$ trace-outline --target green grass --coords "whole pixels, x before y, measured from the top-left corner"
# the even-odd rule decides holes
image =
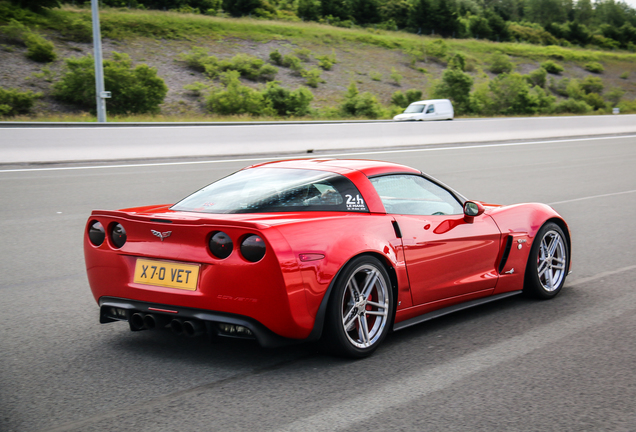
[[[128,10],[105,8],[99,13],[103,36],[114,39],[123,40],[141,36],[145,37],[184,40],[193,40],[199,38],[209,38],[213,39],[236,38],[255,41],[288,40],[296,43],[303,42],[326,45],[337,45],[345,43],[363,44],[390,49],[400,49],[406,53],[416,51],[438,39],[401,32],[367,29],[351,29],[335,27],[314,23],[303,23],[261,20],[246,18],[226,18],[171,12]],[[447,39],[443,41],[448,47],[450,52],[459,52],[475,56],[487,55],[497,51],[513,56],[537,60],[551,59],[578,62],[618,60],[636,62],[636,54],[623,51],[604,51],[591,49],[533,45],[526,43],[499,43],[482,40],[472,40]],[[51,28],[55,28],[70,20],[80,20],[90,22],[90,9],[67,7],[49,11],[47,24]]]

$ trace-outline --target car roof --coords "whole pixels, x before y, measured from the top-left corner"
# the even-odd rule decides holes
[[[424,105],[432,103],[449,102],[449,100],[447,99],[434,99],[430,100],[426,100],[418,101],[411,103],[411,105]]]
[[[371,160],[351,159],[316,158],[314,159],[295,159],[261,163],[247,168],[270,167],[304,169],[310,169],[333,172],[339,174],[346,175],[352,171],[357,171],[362,172],[365,176],[370,177],[378,175],[393,173],[404,173],[421,174],[419,170],[400,164],[389,162]]]

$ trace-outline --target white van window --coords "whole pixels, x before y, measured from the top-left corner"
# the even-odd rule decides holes
[[[418,104],[412,104],[408,106],[404,112],[405,113],[422,113],[426,105]]]
[[[426,114],[432,113],[436,112],[435,111],[434,105],[431,104],[430,106],[429,104],[426,110]]]

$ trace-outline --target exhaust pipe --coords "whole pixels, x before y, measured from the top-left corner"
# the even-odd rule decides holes
[[[183,324],[183,331],[187,337],[194,337],[199,336],[205,334],[206,330],[205,325],[199,321],[194,320],[190,321],[185,321]]]
[[[145,323],[144,320],[144,314],[137,312],[132,315],[129,320],[130,329],[133,331],[139,331],[144,330],[147,328]]]
[[[177,335],[183,335],[184,333],[184,322],[178,319],[174,319],[170,322],[170,326],[173,332]]]
[[[151,329],[160,328],[164,328],[169,322],[169,318],[159,315],[150,314],[146,314],[143,319],[146,328]]]

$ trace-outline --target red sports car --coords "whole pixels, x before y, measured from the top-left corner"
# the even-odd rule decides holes
[[[418,170],[398,164],[364,160],[311,159],[279,161],[251,166],[213,183],[173,205],[146,206],[115,211],[93,210],[86,226],[84,249],[89,283],[100,308],[100,322],[127,321],[132,330],[170,328],[178,334],[255,339],[264,346],[322,339],[336,354],[359,358],[372,354],[391,330],[398,330],[455,311],[524,292],[542,299],[554,298],[563,287],[570,265],[571,236],[563,218],[547,205],[533,203],[502,206],[467,200],[462,195]]]

